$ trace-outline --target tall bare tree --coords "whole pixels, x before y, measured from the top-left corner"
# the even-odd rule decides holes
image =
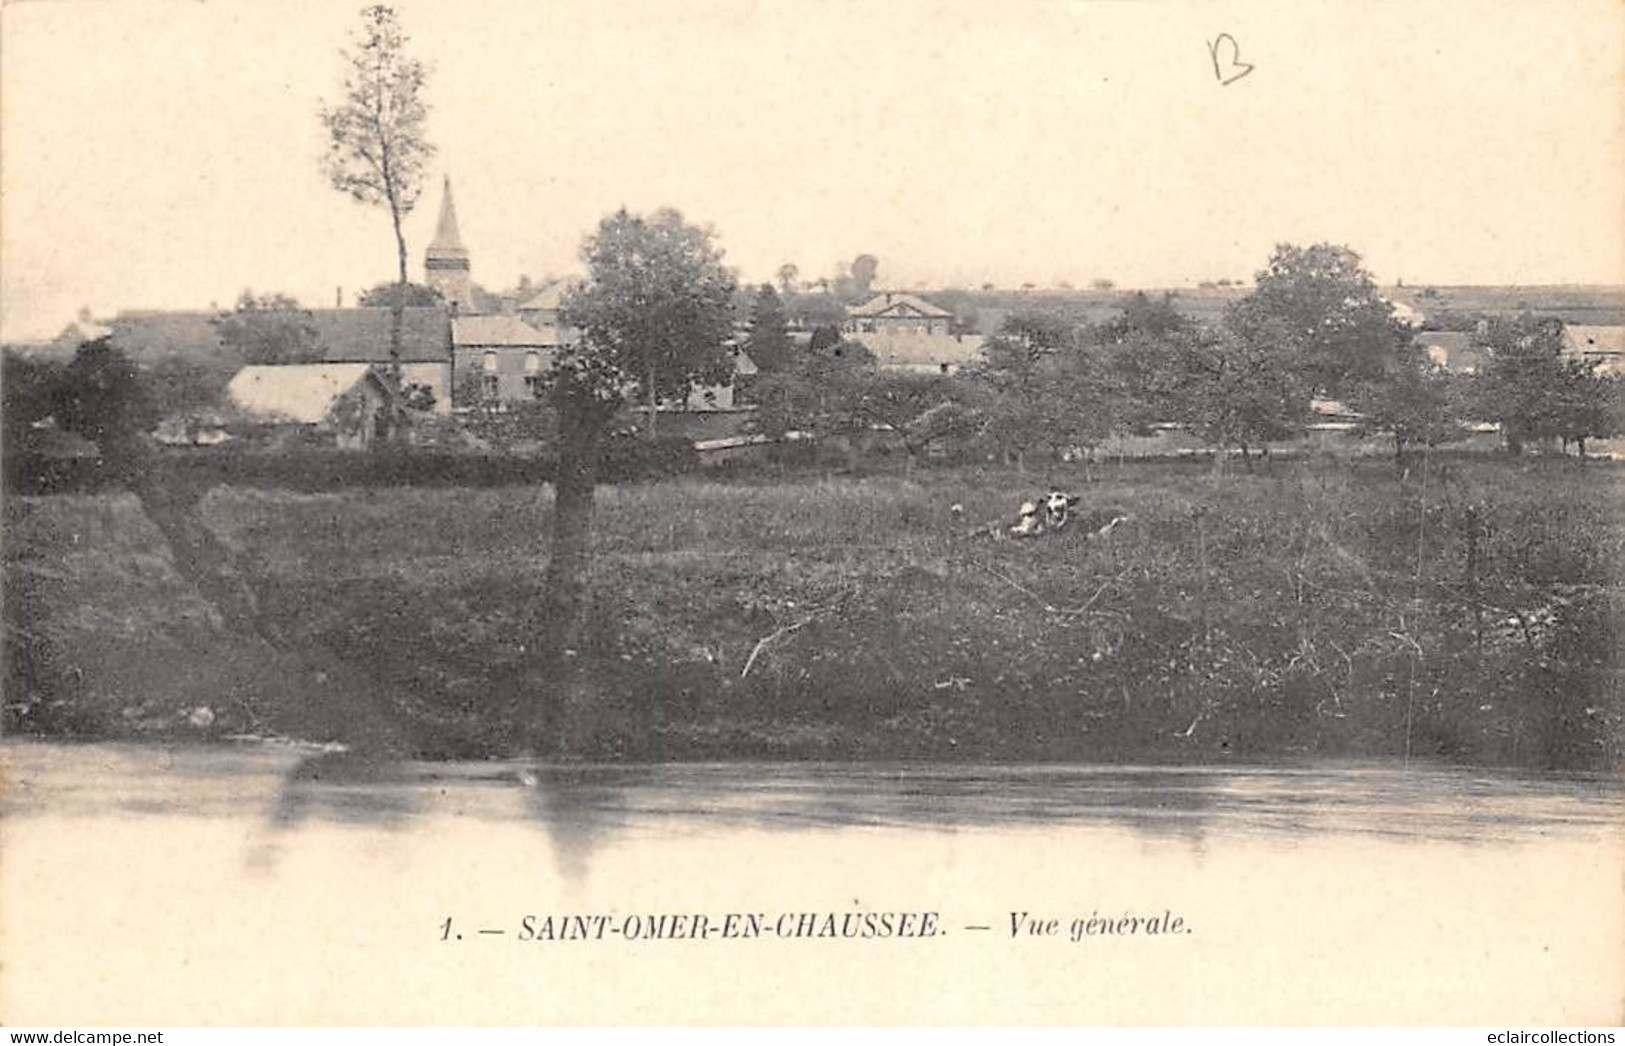
[[[323,101],[320,119],[331,137],[323,168],[333,186],[359,202],[388,208],[396,246],[399,292],[391,302],[391,371],[394,384],[400,386],[403,306],[408,291],[407,250],[401,224],[421,196],[426,164],[435,152],[424,132],[428,109],[424,96],[427,74],[425,65],[405,52],[408,39],[391,7],[375,4],[362,10],[362,22],[348,49],[341,51],[346,66],[341,99],[333,106]]]

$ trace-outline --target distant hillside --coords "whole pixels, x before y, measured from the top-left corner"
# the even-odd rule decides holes
[[[1441,286],[1412,286],[1384,289],[1389,296],[1416,309],[1429,319],[1428,326],[1441,325],[1451,315],[1507,315],[1528,311],[1561,319],[1567,323],[1606,326],[1625,325],[1625,287],[1598,285],[1496,286]]]
[[[1479,315],[1507,315],[1528,311],[1561,319],[1567,323],[1610,326],[1625,325],[1625,287],[1592,285],[1507,286],[1436,286],[1382,287],[1382,294],[1423,314],[1425,327],[1440,329],[1462,329]],[[1007,315],[1025,309],[1055,310],[1095,324],[1117,316],[1120,303],[1128,294],[1143,293],[1154,300],[1168,294],[1181,311],[1200,321],[1217,321],[1227,305],[1251,292],[1250,284],[1202,287],[1098,289],[970,290],[954,288],[920,293],[953,312],[958,320],[984,334],[994,334]]]

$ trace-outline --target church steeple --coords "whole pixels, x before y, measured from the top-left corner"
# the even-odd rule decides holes
[[[465,314],[474,311],[469,253],[461,241],[449,178],[444,179],[442,201],[434,237],[425,252],[425,274],[427,284],[440,293],[448,305]]]

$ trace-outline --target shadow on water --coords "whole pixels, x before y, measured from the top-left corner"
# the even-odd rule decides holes
[[[425,807],[411,764],[353,751],[323,752],[300,760],[285,777],[270,816],[277,829],[291,829],[312,818],[392,828],[403,827]]]
[[[569,881],[587,877],[592,852],[603,844],[621,822],[624,810],[617,787],[586,769],[538,765],[521,769],[518,774],[519,783],[525,787],[524,812],[542,825],[549,836],[559,874]]]

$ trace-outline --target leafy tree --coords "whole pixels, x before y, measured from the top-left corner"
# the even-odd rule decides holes
[[[191,429],[204,419],[197,416],[205,412],[233,411],[228,405],[226,389],[237,368],[233,361],[202,360],[175,355],[158,358],[141,368],[141,379],[148,396],[160,419],[179,419]]]
[[[811,433],[821,440],[854,439],[867,430],[869,421],[859,408],[863,397],[876,377],[874,356],[861,342],[840,340],[812,350],[795,359],[790,366],[762,376],[756,387],[757,408],[748,422],[751,431],[779,440],[792,432]]]
[[[1138,330],[1130,330],[1100,342],[1094,349],[1116,395],[1113,410],[1117,431],[1142,435],[1154,434],[1156,424],[1175,421],[1182,414],[1179,397],[1187,378],[1181,372],[1185,340],[1193,335],[1193,327],[1160,335]]]
[[[105,337],[84,344],[76,352],[55,389],[52,411],[61,427],[97,444],[103,454],[116,456],[128,449],[138,436],[151,430],[161,418],[135,364]]]
[[[766,372],[782,369],[790,363],[791,348],[784,305],[778,294],[770,284],[762,283],[753,303],[746,344],[746,350],[759,369]]]
[[[815,327],[811,334],[809,345],[809,352],[817,353],[832,349],[843,341],[839,326],[826,324]]]
[[[853,278],[848,263],[838,263],[833,279],[825,279],[818,281],[819,290],[832,294],[841,303],[850,303],[860,296],[856,282]]]
[[[1576,444],[1580,458],[1585,459],[1586,440],[1612,438],[1625,432],[1625,379],[1618,375],[1599,373],[1596,360],[1566,359],[1563,364],[1553,428],[1566,449],[1569,443]]]
[[[564,322],[581,333],[575,343],[559,352],[547,379],[558,417],[559,461],[555,489],[552,553],[545,575],[545,607],[549,624],[540,647],[545,661],[554,665],[579,631],[598,463],[605,436],[633,390],[640,389],[650,408],[662,400],[686,396],[694,384],[722,384],[731,378],[732,360],[727,344],[733,332],[732,296],[736,286],[709,229],[687,224],[677,211],[666,209],[644,217],[623,209],[603,220],[581,249],[589,280],[567,292],[561,312]]]
[[[56,360],[32,358],[8,349],[0,356],[0,421],[4,427],[4,447],[16,449],[27,432],[35,425],[51,417],[56,406],[57,389],[63,380],[64,365]]]
[[[1174,305],[1172,295],[1167,293],[1155,300],[1141,291],[1126,296],[1118,301],[1119,316],[1103,324],[1099,334],[1106,343],[1117,343],[1127,340],[1137,333],[1160,339],[1187,332],[1194,326],[1194,321]]]
[[[1119,431],[1150,434],[1155,424],[1169,421],[1179,414],[1176,393],[1185,379],[1178,370],[1183,361],[1183,347],[1196,330],[1196,322],[1175,307],[1171,293],[1155,299],[1140,291],[1119,300],[1120,315],[1094,329],[1096,357],[1114,393],[1113,420]]]
[[[1093,448],[1130,422],[1130,398],[1121,373],[1113,366],[1112,346],[1096,341],[1085,324],[1052,310],[1025,310],[1012,314],[984,350],[982,362],[967,373],[983,394],[977,401],[985,417],[985,430],[1007,451],[1015,452],[1018,468],[1024,469],[1027,452],[1041,447],[1058,456],[1076,448]]]
[[[906,468],[910,471],[930,442],[978,425],[980,414],[963,402],[958,381],[944,374],[877,373],[856,389],[857,396],[851,407],[856,418],[889,431],[903,444],[906,454]]]
[[[1167,360],[1174,371],[1166,379],[1171,417],[1218,449],[1237,447],[1250,463],[1250,449],[1300,434],[1307,409],[1308,392],[1290,365],[1279,335],[1273,337],[1267,328],[1258,338],[1249,338],[1227,328],[1198,328],[1176,339]]]
[[[163,468],[149,435],[163,415],[143,372],[105,337],[81,345],[53,391],[53,413],[61,427],[97,444],[103,468],[136,496],[146,514],[169,544],[176,569],[215,607],[229,628],[275,642],[279,638],[277,630],[260,615],[257,598],[238,565],[235,552],[217,538],[203,518],[199,503],[207,492],[205,484],[185,483]]]
[[[402,284],[392,281],[376,285],[362,292],[356,300],[359,307],[392,308],[403,292]],[[439,291],[425,285],[407,282],[404,286],[404,307],[431,307],[443,304],[443,299]]]
[[[822,326],[830,326],[838,330],[844,322],[846,315],[846,308],[838,298],[826,292],[817,291],[786,296],[785,300],[787,312],[794,317],[800,326],[816,328]]]
[[[426,414],[434,409],[437,399],[432,386],[425,383],[406,383],[402,391],[404,405],[407,409]]]
[[[1462,422],[1464,403],[1459,383],[1446,372],[1430,367],[1421,349],[1407,344],[1392,358],[1381,379],[1363,384],[1350,398],[1350,406],[1361,415],[1354,431],[1361,436],[1387,434],[1394,442],[1396,467],[1402,467],[1406,448],[1412,446],[1434,447],[1461,439],[1467,434]]]
[[[1524,313],[1514,317],[1490,318],[1480,325],[1474,335],[1474,343],[1486,351],[1486,361],[1475,382],[1475,405],[1482,416],[1499,424],[1508,453],[1520,454],[1527,442],[1559,436],[1567,378],[1562,356],[1563,338],[1561,321],[1546,319]]]
[[[878,272],[879,260],[875,255],[865,253],[857,256],[851,263],[850,270],[854,293],[858,296],[866,296],[870,294]]]
[[[785,263],[779,267],[776,273],[780,290],[783,295],[788,296],[795,292],[799,275],[799,267],[793,263]]]
[[[421,196],[425,168],[434,151],[426,136],[425,65],[406,53],[407,38],[392,8],[377,4],[363,9],[362,22],[349,50],[342,52],[346,67],[341,99],[334,105],[322,104],[320,117],[330,139],[323,167],[332,185],[362,204],[388,207],[397,253],[399,294],[390,302],[392,316],[390,349],[392,378],[398,388],[401,379],[402,313],[407,297],[407,250],[401,224]]]
[[[1288,352],[1284,362],[1294,368],[1311,390],[1335,397],[1347,397],[1361,382],[1379,380],[1397,343],[1409,340],[1410,332],[1394,319],[1392,306],[1383,299],[1357,253],[1344,246],[1322,243],[1305,248],[1283,243],[1276,248],[1265,269],[1256,274],[1254,290],[1227,309],[1226,324],[1243,339],[1257,346],[1262,338],[1277,338]]]
[[[234,311],[221,314],[212,321],[223,344],[238,351],[248,364],[286,364],[315,362],[322,358],[311,313],[300,306],[294,299],[282,294],[256,296],[246,289],[239,298]]]
[[[981,361],[968,370],[967,377],[981,394],[978,400],[986,417],[988,434],[1006,451],[1013,452],[1019,469],[1025,470],[1026,453],[1039,445],[1059,450],[1060,427],[1065,427],[1068,405],[1061,362],[1062,354],[1076,345],[1077,331],[1055,313],[1027,310],[1010,315],[998,333],[984,347]]]

